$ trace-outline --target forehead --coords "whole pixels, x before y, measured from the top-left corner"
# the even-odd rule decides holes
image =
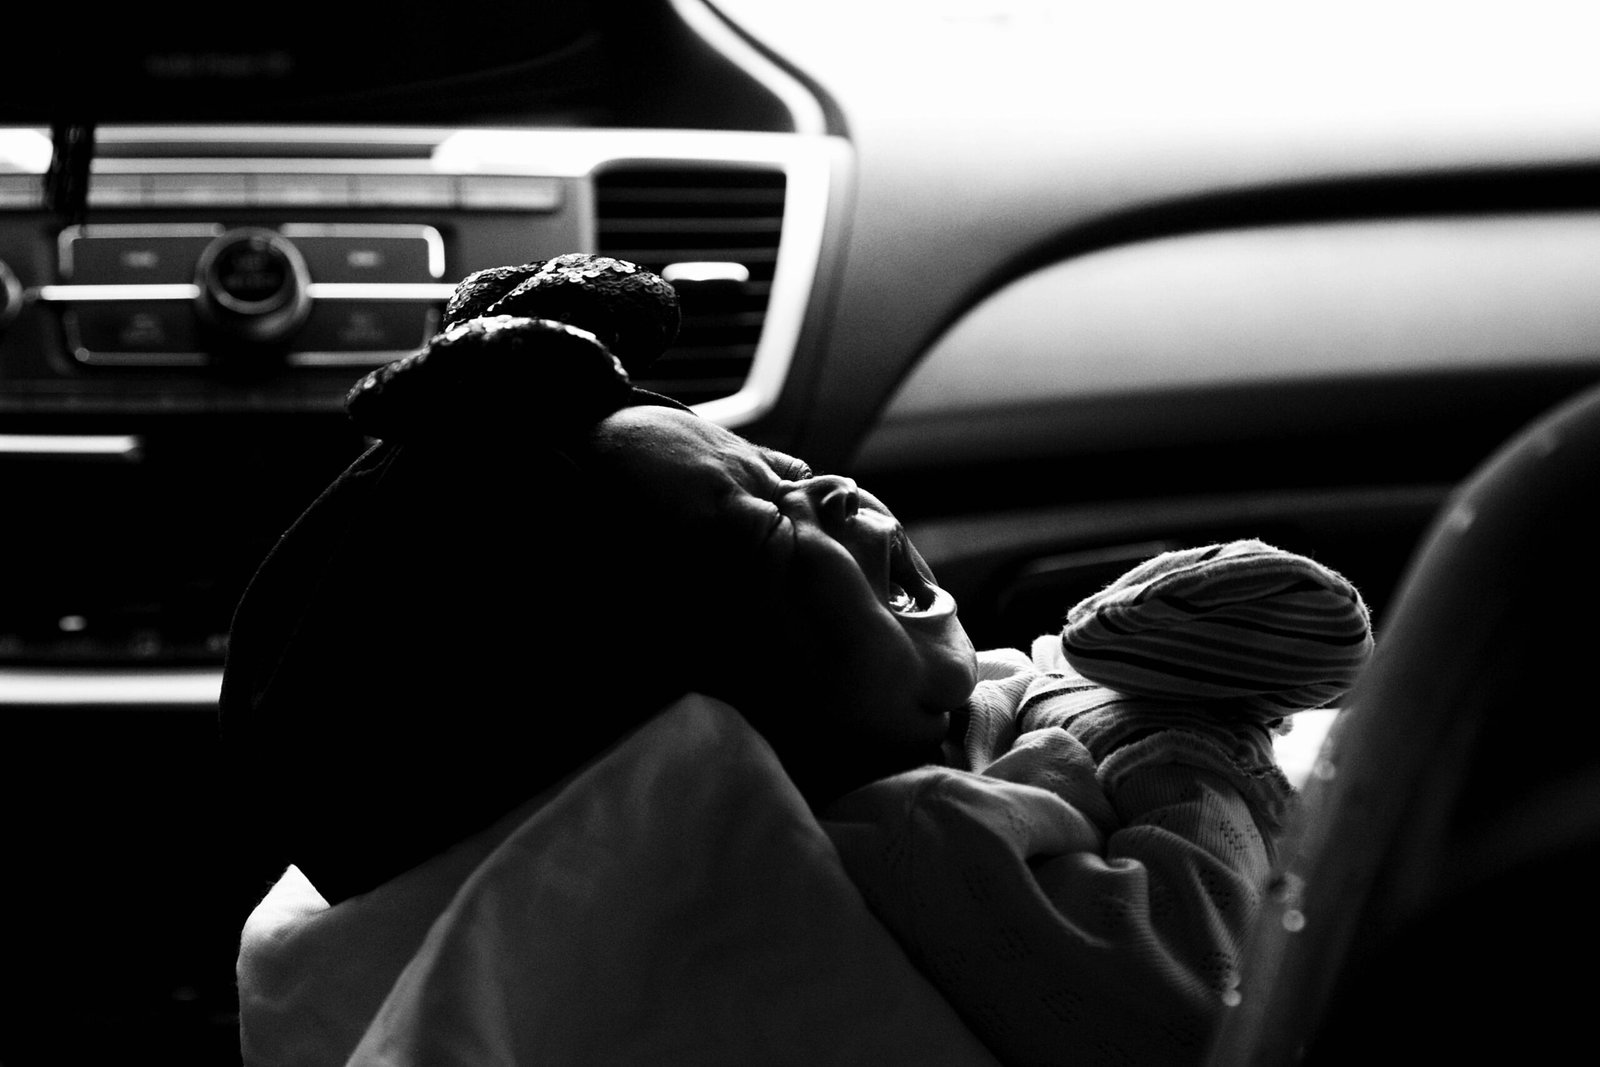
[[[624,493],[637,496],[641,502],[658,504],[687,518],[696,513],[714,514],[741,491],[757,493],[781,479],[801,478],[808,473],[797,460],[753,443],[716,424],[683,411],[662,407],[625,408],[600,423],[593,442],[596,460]]]

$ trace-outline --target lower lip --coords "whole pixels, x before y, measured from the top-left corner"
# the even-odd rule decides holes
[[[907,622],[931,622],[942,621],[953,615],[956,607],[954,598],[942,589],[937,587],[930,587],[932,591],[932,602],[927,609],[914,612],[896,612],[896,617]]]

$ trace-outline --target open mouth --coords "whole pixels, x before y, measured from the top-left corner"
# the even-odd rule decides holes
[[[914,562],[903,531],[896,530],[889,548],[889,564],[886,588],[886,602],[889,609],[897,615],[915,615],[932,610],[938,598],[938,590]]]

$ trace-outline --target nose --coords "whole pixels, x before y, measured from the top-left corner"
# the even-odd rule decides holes
[[[820,517],[831,526],[842,525],[855,517],[860,507],[859,491],[856,483],[850,478],[836,475],[825,475],[813,478],[807,488]]]

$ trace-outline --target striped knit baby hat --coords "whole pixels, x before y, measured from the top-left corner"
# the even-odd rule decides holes
[[[1345,695],[1374,649],[1368,610],[1354,586],[1340,575],[1308,558],[1253,540],[1168,552],[1147,561],[1071,609],[1061,640],[1066,659],[1084,678],[1127,695],[1163,699],[1223,701],[1271,717],[1326,706]]]

